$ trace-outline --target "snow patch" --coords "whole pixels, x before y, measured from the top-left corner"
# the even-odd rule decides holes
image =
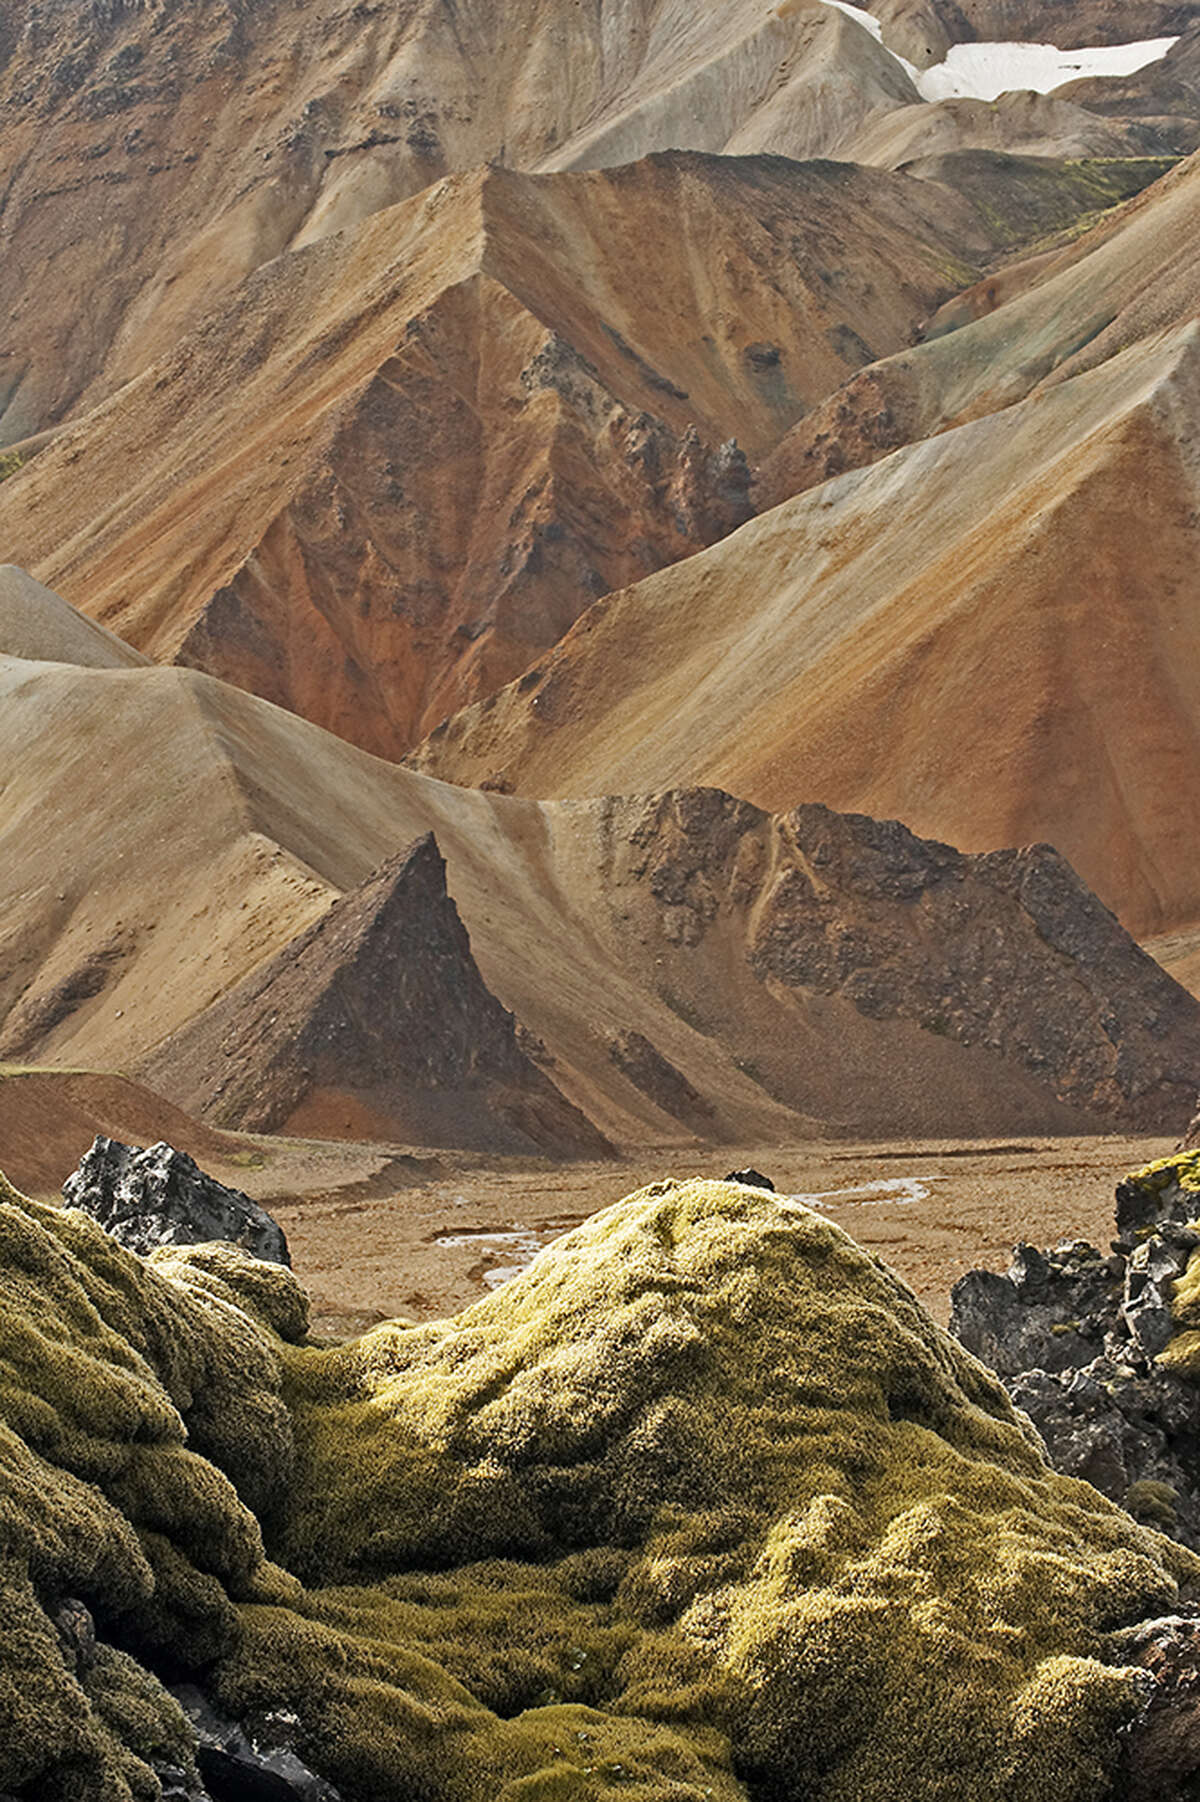
[[[951,98],[973,98],[991,102],[1005,92],[1023,89],[1045,94],[1066,83],[1083,78],[1115,78],[1129,75],[1163,58],[1178,40],[1177,35],[1110,46],[1062,50],[1053,45],[1034,43],[966,43],[952,46],[944,62],[922,71],[883,45],[926,101],[933,102]],[[856,22],[882,45],[882,26],[870,12],[845,0],[823,0]]]
[[[981,43],[953,45],[944,61],[914,78],[919,91],[927,101],[964,97],[993,101],[1006,91],[1029,90],[1045,94],[1068,82],[1086,78],[1114,78],[1129,75],[1163,58],[1179,38],[1167,37],[1133,43],[1064,51],[1052,45],[1032,43]]]

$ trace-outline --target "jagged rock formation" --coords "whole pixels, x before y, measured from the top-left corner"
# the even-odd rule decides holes
[[[1053,1471],[998,1383],[924,1315],[907,1290],[830,1223],[796,1203],[739,1185],[658,1183],[615,1206],[542,1253],[530,1270],[456,1319],[415,1329],[388,1324],[340,1348],[305,1344],[302,1294],[290,1273],[223,1246],[157,1253],[144,1264],[81,1216],[37,1207],[5,1186],[0,1202],[1,1500],[10,1555],[0,1570],[0,1784],[23,1802],[128,1802],[155,1794],[154,1765],[189,1769],[195,1740],[157,1672],[181,1673],[233,1721],[267,1710],[293,1718],[298,1755],[349,1802],[465,1801],[577,1789],[601,1802],[731,1802],[802,1791],[815,1802],[1103,1802],[1149,1683],[1136,1662],[1166,1632],[1144,1628],[1126,1653],[1118,1632],[1167,1615],[1200,1576],[1196,1557]],[[67,1595],[95,1624],[87,1660],[50,1617]]]
[[[1200,1107],[1198,1107],[1181,1142],[1180,1149],[1185,1150],[1193,1150],[1200,1149]]]
[[[291,1266],[285,1233],[267,1211],[238,1190],[229,1189],[201,1171],[192,1158],[165,1143],[139,1150],[100,1135],[62,1188],[67,1205],[93,1217],[120,1244],[143,1256],[159,1246],[189,1245],[215,1241],[231,1243],[258,1259]]]
[[[513,1018],[487,989],[471,954],[468,936],[446,890],[444,862],[431,832],[389,860],[299,936],[154,1053],[146,1068],[150,1081],[182,1099],[186,1108],[219,1124],[251,1130],[336,1133],[347,1111],[352,1135],[472,1147],[598,1156],[611,1148],[519,1047]]]
[[[965,857],[948,846],[919,839],[902,826],[807,805],[771,821],[713,791],[695,791],[650,804],[629,840],[643,850],[638,873],[660,905],[664,935],[698,944],[724,902],[740,904],[750,925],[746,954],[754,972],[765,984],[843,997],[871,1019],[910,1019],[930,1033],[985,1048],[1030,1070],[1068,1104],[1150,1129],[1177,1119],[1200,1059],[1200,1007],[1141,951],[1051,846]]]
[[[1117,1237],[1108,1256],[1083,1243],[1044,1253],[1019,1245],[1007,1276],[975,1270],[953,1290],[950,1331],[970,1350],[999,1372],[1016,1404],[1027,1412],[1044,1438],[1057,1468],[1089,1481],[1134,1513],[1193,1546],[1200,1546],[1200,1396],[1197,1324],[1200,1320],[1200,1162],[1195,1155],[1164,1160],[1127,1178],[1117,1189]]]

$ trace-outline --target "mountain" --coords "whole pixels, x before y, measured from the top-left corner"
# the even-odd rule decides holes
[[[5,924],[0,1056],[54,1066],[121,1068],[221,1126],[281,1125],[343,1136],[512,1147],[515,1132],[598,1146],[553,1091],[615,1144],[783,1141],[824,1129],[860,1134],[1082,1130],[1100,1123],[1167,1131],[1190,1110],[1200,1066],[1200,1007],[1146,958],[1057,855],[1045,849],[970,858],[891,825],[808,806],[774,817],[713,788],[547,803],[443,784],[377,759],[267,703],[186,669],[92,669],[0,657],[0,758],[10,777],[0,844]],[[517,1021],[515,1039],[478,979]]]
[[[260,1131],[279,1130],[318,1138],[335,1114],[339,1130],[348,1111],[360,1137],[474,1146],[485,1150],[604,1154],[610,1148],[520,1049],[513,1021],[483,984],[456,908],[446,893],[444,865],[431,832],[386,863],[154,1054],[145,1071],[154,1085],[180,1097],[190,1112]]]
[[[504,685],[561,636],[589,601],[708,545],[751,516],[750,473],[738,446],[759,458],[854,369],[907,343],[921,320],[978,272],[953,246],[986,241],[969,204],[909,178],[827,164],[667,155],[613,174],[525,177],[497,169],[448,180],[411,202],[267,266],[156,366],[65,432],[0,489],[0,528],[12,555],[150,656],[205,669],[305,715],[378,754],[399,756],[456,707]],[[679,277],[667,286],[641,252],[649,240]]]
[[[419,766],[446,779],[496,782],[542,797],[711,782],[774,809],[802,796],[904,822],[970,850],[1050,839],[1137,936],[1176,930],[1200,919],[1200,896],[1189,823],[1200,807],[1200,640],[1195,629],[1197,446],[1191,422],[1200,399],[1200,327],[1192,323],[1137,344],[1097,368],[815,488],[766,514],[705,554],[593,606],[550,656],[496,698],[460,714],[421,748]]]

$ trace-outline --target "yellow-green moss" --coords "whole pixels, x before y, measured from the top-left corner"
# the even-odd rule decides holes
[[[451,1321],[414,1328],[380,1327],[352,1346],[283,1354],[299,1457],[280,1549],[310,1583],[371,1579],[390,1599],[385,1636],[377,1587],[364,1607],[377,1634],[419,1649],[495,1708],[512,1709],[548,1692],[690,1733],[715,1727],[731,1736],[736,1767],[770,1789],[827,1802],[890,1802],[898,1795],[962,1802],[1080,1802],[1103,1793],[1117,1719],[1136,1705],[1131,1682],[1094,1661],[1108,1627],[1171,1603],[1179,1576],[1200,1573],[1192,1556],[1142,1529],[1084,1485],[1054,1476],[997,1382],[935,1326],[899,1282],[822,1217],[736,1186],[695,1183],[643,1191],[552,1246],[525,1275]],[[567,1582],[571,1556],[600,1559],[612,1591],[589,1601]],[[1039,1776],[1032,1750],[1040,1733],[1073,1753]],[[323,1591],[316,1600],[348,1634],[347,1604]],[[447,1797],[473,1795],[469,1774],[442,1775]]]
[[[527,1273],[455,1319],[427,1326],[383,1326],[342,1348],[305,1345],[292,1279],[218,1247],[132,1259],[83,1218],[0,1198],[0,1471],[0,1542],[11,1546],[10,1610],[51,1754],[34,1779],[0,1735],[0,1790],[91,1769],[85,1802],[134,1797],[150,1740],[179,1730],[126,1669],[107,1713],[81,1691],[58,1650],[47,1612],[62,1593],[87,1600],[99,1627],[151,1661],[188,1662],[233,1713],[270,1705],[295,1710],[308,1757],[357,1802],[734,1802],[750,1793],[812,1802],[1099,1802],[1137,1695],[1132,1676],[1101,1662],[1108,1630],[1170,1606],[1200,1560],[1127,1517],[1085,1485],[1055,1476],[998,1383],[936,1327],[900,1282],[821,1216],[741,1185],[665,1183],[640,1192],[550,1247]]]
[[[1153,1194],[1160,1192],[1174,1182],[1188,1192],[1200,1192],[1200,1150],[1194,1152],[1178,1153],[1153,1161],[1127,1177],[1125,1182],[1135,1184]]]
[[[291,1473],[292,1439],[274,1344],[255,1309],[240,1304],[232,1264],[220,1293],[210,1270],[150,1266],[122,1249],[86,1217],[26,1201],[0,1178],[0,1556],[5,1560],[0,1625],[0,1715],[12,1725],[13,1742],[0,1733],[0,1790],[80,1802],[122,1802],[158,1794],[143,1754],[162,1749],[183,1755],[192,1738],[178,1709],[157,1681],[112,1646],[120,1638],[178,1668],[193,1669],[236,1651],[242,1633],[237,1604],[271,1586],[259,1522],[243,1498],[272,1502]],[[99,1660],[91,1678],[69,1671],[49,1617],[67,1595],[81,1599],[93,1613],[101,1639]],[[252,1293],[261,1285],[254,1270],[245,1273]]]
[[[1164,1350],[1158,1356],[1155,1363],[1185,1379],[1200,1382],[1200,1251],[1192,1253],[1184,1274],[1173,1286],[1172,1314],[1177,1330]]]

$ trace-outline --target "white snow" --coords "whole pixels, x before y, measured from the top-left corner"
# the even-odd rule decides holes
[[[1110,78],[1128,75],[1164,57],[1178,37],[1165,37],[1138,42],[1066,51],[1052,45],[1031,43],[981,43],[952,45],[946,60],[915,77],[918,90],[927,101],[966,96],[992,102],[1004,91],[1031,90],[1045,94],[1068,82],[1086,78]]]
[[[1109,78],[1129,75],[1163,58],[1179,38],[1163,37],[1111,46],[1061,50],[1052,45],[1032,43],[974,43],[953,45],[943,62],[923,71],[888,49],[888,53],[910,78],[923,99],[930,102],[959,97],[993,101],[1006,91],[1025,90],[1047,93],[1068,82],[1085,78]],[[855,21],[882,45],[882,27],[870,12],[845,0],[823,0]]]

